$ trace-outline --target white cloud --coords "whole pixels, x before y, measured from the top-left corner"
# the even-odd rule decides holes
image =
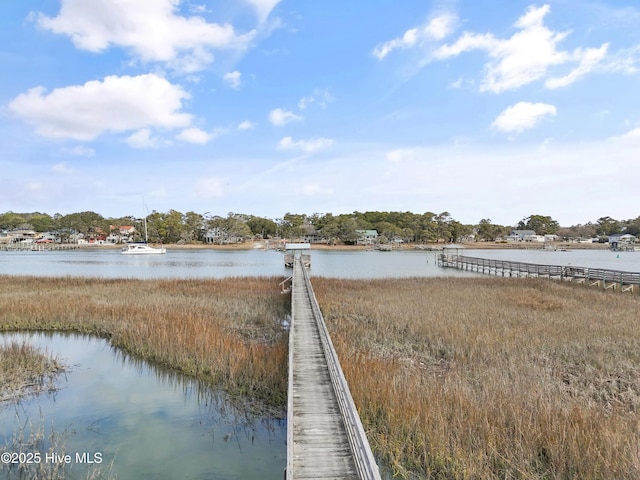
[[[157,148],[160,143],[159,139],[156,137],[152,137],[151,130],[147,128],[143,128],[129,136],[126,140],[126,143],[133,148],[142,149],[153,148]]]
[[[334,98],[328,90],[319,89],[315,89],[311,95],[302,97],[298,103],[298,107],[300,110],[304,110],[310,106],[310,105],[315,104],[325,109],[327,105],[335,100]]]
[[[290,111],[285,110],[280,108],[277,108],[272,110],[269,114],[269,121],[274,125],[278,126],[282,126],[293,121],[297,121],[302,120],[303,117],[297,115]]]
[[[413,47],[425,41],[437,41],[441,40],[450,34],[456,26],[458,20],[456,16],[450,13],[446,13],[435,17],[425,25],[407,30],[401,37],[397,37],[382,44],[373,49],[373,53],[379,60],[383,59],[394,50],[399,48],[403,49]]]
[[[246,120],[241,122],[240,122],[237,127],[238,130],[249,130],[253,128],[255,128],[256,124],[253,122]]]
[[[203,5],[197,5],[193,4],[189,6],[191,12],[198,14],[206,13],[208,10],[206,5],[202,4]]]
[[[640,140],[640,127],[638,127],[622,135],[618,136],[611,137],[610,140],[619,141],[633,141]]]
[[[307,153],[311,153],[329,147],[333,144],[333,139],[321,138],[295,141],[290,137],[284,137],[279,143],[278,149],[283,150],[298,150]]]
[[[611,55],[600,65],[601,69],[606,72],[620,72],[626,74],[634,74],[640,71],[640,45],[638,45],[630,48],[622,49]]]
[[[253,6],[257,14],[260,21],[263,22],[266,20],[270,13],[281,0],[247,0],[248,3]]]
[[[78,156],[91,157],[95,155],[95,150],[81,145],[70,148],[62,148],[62,152],[66,154]]]
[[[552,105],[541,103],[520,102],[509,107],[500,114],[492,124],[492,126],[503,132],[514,132],[519,133],[525,130],[533,127],[546,116],[556,116],[556,107]]]
[[[75,171],[67,165],[66,162],[60,162],[62,163],[55,164],[51,169],[53,172],[63,174],[73,173]]]
[[[85,0],[62,0],[60,11],[56,17],[49,17],[42,13],[37,14],[35,18],[39,26],[52,32],[69,36],[77,48],[94,52],[101,52],[112,46],[118,46],[129,50],[144,61],[154,61],[167,62],[175,68],[190,71],[199,70],[212,61],[213,57],[208,49],[241,49],[246,47],[256,34],[253,30],[243,35],[236,35],[233,25],[209,23],[199,16],[185,17],[176,14],[180,0],[93,0],[89,3]]]
[[[214,135],[206,132],[196,127],[193,127],[182,130],[177,136],[176,134],[176,139],[186,142],[190,143],[203,145],[207,143],[214,138]]]
[[[240,87],[241,83],[241,72],[237,71],[229,72],[225,74],[224,73],[223,79],[228,83],[230,87],[236,89]]]
[[[192,115],[181,112],[182,102],[190,97],[188,93],[165,79],[154,74],[147,74],[138,76],[108,76],[102,81],[90,81],[84,84],[56,89],[47,94],[44,87],[33,88],[18,96],[9,103],[9,109],[15,114],[34,126],[38,134],[51,138],[68,138],[83,141],[89,141],[106,132],[122,132],[150,127],[175,128],[188,126],[192,119]]]
[[[594,48],[582,50],[578,49],[574,55],[579,61],[579,65],[568,74],[562,77],[549,78],[545,83],[546,87],[551,89],[563,87],[570,85],[580,78],[591,72],[606,56],[609,44],[605,43],[598,49]]]
[[[415,149],[397,149],[387,153],[386,158],[389,162],[397,163],[414,160],[416,158],[417,150]]]
[[[193,190],[194,194],[197,198],[207,199],[223,197],[225,193],[224,188],[224,181],[218,177],[208,177],[200,179],[197,181]]]
[[[576,49],[571,53],[557,49],[558,44],[568,36],[569,32],[553,32],[544,25],[544,18],[550,11],[549,4],[540,7],[530,6],[523,16],[513,25],[519,30],[508,39],[498,39],[492,34],[477,34],[466,32],[451,45],[444,45],[435,50],[434,59],[446,59],[473,50],[485,50],[491,60],[485,66],[483,79],[479,90],[498,93],[517,88],[545,77],[551,67],[564,65],[570,63],[579,63],[574,71],[563,77],[549,81],[548,88],[567,85],[590,72],[603,59],[607,49],[606,44],[597,49]]]

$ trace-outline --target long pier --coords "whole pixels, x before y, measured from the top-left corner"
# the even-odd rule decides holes
[[[289,373],[287,427],[287,465],[285,476],[286,480],[301,479],[343,479],[380,480],[380,474],[329,335],[302,259],[299,255],[293,262],[292,291],[292,316],[289,340]]]
[[[610,289],[614,290],[618,289],[623,292],[640,292],[640,273],[594,268],[538,264],[471,257],[460,255],[442,253],[438,257],[438,266],[447,267],[489,274],[516,277],[539,277],[572,282],[606,290]]]
[[[25,244],[14,243],[12,244],[0,244],[0,250],[7,251],[40,251],[63,250],[79,249],[81,247],[77,244],[37,244],[33,243]]]

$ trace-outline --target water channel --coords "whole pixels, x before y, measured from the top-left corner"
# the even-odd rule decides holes
[[[99,469],[104,478],[169,479],[251,479],[281,478],[286,461],[286,426],[283,420],[252,417],[232,404],[222,392],[202,387],[194,381],[125,356],[104,340],[85,336],[35,333],[0,334],[0,342],[16,340],[29,342],[60,358],[71,369],[57,382],[58,392],[25,399],[17,405],[9,404],[0,405],[0,447],[6,447],[18,431],[41,428],[45,435],[42,454],[49,448],[55,453],[73,455],[67,478],[87,478],[87,469]],[[271,251],[170,250],[164,256],[140,257],[121,256],[117,250],[86,250],[38,252],[0,252],[0,275],[27,275],[44,282],[48,276],[75,276],[113,278],[218,278],[242,276],[271,276],[281,280],[291,273],[283,267],[282,253]],[[312,275],[348,278],[475,276],[480,274],[437,268],[435,253],[422,251],[378,252],[312,251]],[[469,250],[464,251],[465,255],[535,263],[605,268],[640,272],[640,253],[581,250],[570,252],[551,252],[527,250]],[[93,458],[99,452],[101,462],[97,466],[76,461],[76,452]],[[58,443],[48,444],[51,431],[56,433]],[[19,478],[8,474],[6,469],[0,471],[4,478]]]
[[[31,343],[55,356],[70,370],[56,381],[57,391],[22,400],[18,405],[6,404],[0,408],[0,444],[8,451],[14,435],[26,428],[25,437],[40,430],[44,437],[43,444],[23,451],[40,452],[42,465],[48,460],[44,455],[72,456],[66,468],[67,478],[86,478],[91,474],[103,475],[96,478],[145,479],[248,479],[281,478],[286,459],[286,426],[282,420],[253,417],[234,405],[224,393],[200,385],[195,381],[126,356],[111,347],[107,341],[89,336],[39,333],[3,334],[3,342],[14,341]],[[4,478],[20,478],[10,473],[4,464]]]

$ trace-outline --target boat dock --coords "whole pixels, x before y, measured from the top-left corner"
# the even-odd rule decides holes
[[[0,245],[0,250],[7,251],[42,251],[65,250],[69,250],[78,249],[81,247],[77,244],[67,244],[45,243],[41,244],[31,243],[21,244],[23,243],[11,243],[9,244],[4,244]]]
[[[521,262],[479,258],[453,254],[441,253],[437,258],[439,267],[452,268],[489,274],[513,277],[539,277],[572,282],[606,290],[619,290],[623,292],[640,292],[640,273],[629,272],[596,268],[536,264]]]
[[[310,247],[311,247],[309,243],[286,243],[285,248],[284,263],[286,268],[293,268],[294,264],[294,260],[298,257],[302,259],[303,264],[306,268],[310,268],[311,264]]]
[[[377,480],[381,478],[358,414],[313,291],[309,277],[301,256],[297,255],[293,260],[292,293],[292,314],[289,341],[289,373],[287,419],[287,465],[285,473],[285,480],[302,479],[344,479]]]

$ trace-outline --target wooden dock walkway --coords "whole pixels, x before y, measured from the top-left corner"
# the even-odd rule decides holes
[[[640,292],[640,273],[594,268],[537,264],[472,257],[442,253],[438,257],[438,266],[455,268],[482,273],[514,277],[539,277],[572,282],[588,286],[614,290],[618,289],[623,292]]]
[[[295,261],[292,282],[292,316],[289,343],[289,361],[287,462],[286,479],[346,479],[377,480],[381,478],[337,357],[329,336],[306,270],[299,256]]]

